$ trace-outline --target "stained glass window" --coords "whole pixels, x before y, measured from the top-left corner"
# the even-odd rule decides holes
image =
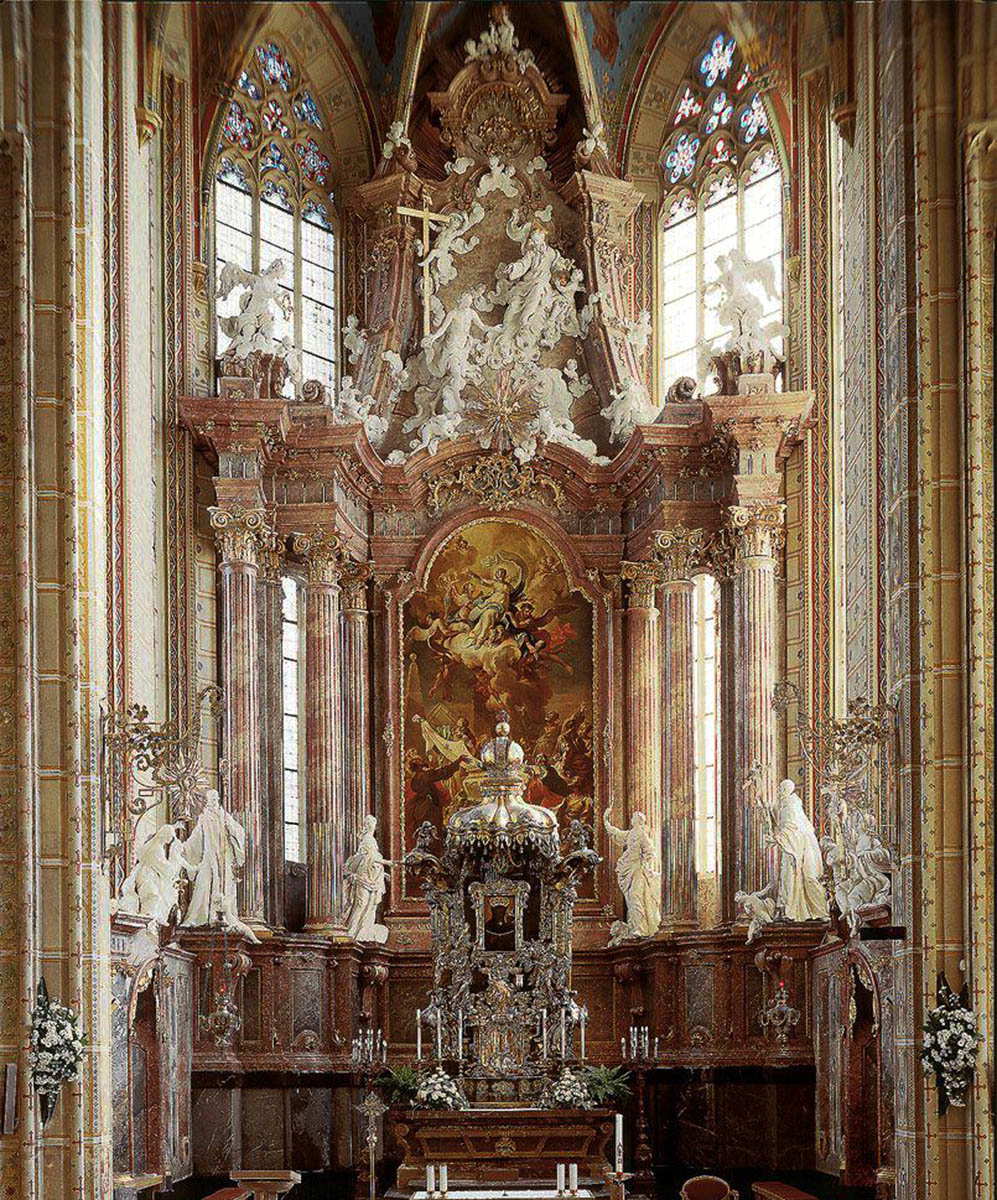
[[[248,270],[263,270],[279,258],[285,265],[283,284],[292,300],[293,316],[282,320],[279,336],[289,337],[300,359],[300,380],[318,379],[332,398],[336,384],[337,345],[336,300],[337,278],[335,216],[329,191],[333,160],[323,130],[325,126],[313,92],[307,88],[292,58],[278,42],[267,38],[258,45],[238,77],[222,123],[214,192],[215,262],[234,262]],[[238,311],[238,294],[217,303],[219,316]],[[225,338],[219,333],[219,354],[225,350]]]
[[[728,334],[711,306],[707,292],[718,276],[717,258],[736,249],[753,261],[765,260],[771,265],[772,293],[756,285],[767,323],[782,324],[782,183],[764,99],[735,39],[721,30],[712,34],[693,58],[688,74],[678,88],[659,157],[665,192],[659,249],[660,274],[659,380],[662,393],[680,376],[696,377],[707,393],[716,390],[716,381],[703,366],[710,348]]]

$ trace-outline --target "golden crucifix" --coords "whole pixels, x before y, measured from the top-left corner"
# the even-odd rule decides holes
[[[428,258],[430,248],[429,244],[430,226],[431,222],[446,223],[448,215],[431,212],[425,209],[416,209],[403,206],[399,206],[395,209],[400,215],[418,218],[422,221],[423,273],[422,299],[423,303],[423,337],[431,333],[430,324],[430,304],[431,288],[430,269]]]

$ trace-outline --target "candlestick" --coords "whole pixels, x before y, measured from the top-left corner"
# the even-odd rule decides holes
[[[463,1009],[459,1009],[458,1014],[457,1039],[457,1055],[458,1059],[463,1059],[464,1026],[464,1018]]]
[[[568,1170],[568,1184],[569,1190],[572,1195],[577,1195],[578,1189],[578,1167],[576,1163],[570,1163]]]
[[[436,1009],[436,1048],[437,1058],[442,1060],[443,1055],[442,1046],[442,1020],[439,1008]]]
[[[626,1059],[626,1040],[625,1036],[621,1036],[621,1058]]]
[[[567,1050],[567,1012],[566,1007],[562,1007],[561,1012],[561,1057],[565,1059]]]
[[[442,1164],[439,1169],[439,1175],[440,1191],[445,1197],[448,1190],[448,1168],[447,1164]]]
[[[556,1183],[558,1195],[563,1195],[565,1188],[565,1164],[559,1163],[556,1167]]]
[[[654,1040],[654,1057],[656,1060],[659,1056],[659,1047],[660,1039],[657,1035]]]
[[[421,1061],[422,1057],[422,1010],[417,1010],[416,1015],[416,1023],[417,1027],[416,1034],[416,1040],[417,1060]]]
[[[542,1050],[544,1059],[548,1058],[548,1041],[547,1012],[545,1008],[541,1013],[542,1046]]]
[[[623,1115],[618,1112],[615,1116],[615,1153],[614,1157],[615,1171],[617,1175],[622,1174],[623,1170]]]
[[[427,1164],[426,1169],[426,1189],[428,1196],[434,1194],[436,1190],[436,1170],[434,1164]]]
[[[583,1012],[580,1023],[580,1057],[583,1061],[586,1056],[586,1014]]]

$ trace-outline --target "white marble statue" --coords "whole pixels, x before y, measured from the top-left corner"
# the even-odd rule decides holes
[[[382,944],[387,940],[388,930],[385,925],[377,923],[377,911],[386,891],[390,861],[382,857],[375,834],[377,822],[373,814],[364,818],[364,827],[355,852],[344,864],[344,882],[346,894],[345,917],[346,934],[358,941]]]
[[[461,294],[440,325],[422,340],[425,362],[431,374],[443,381],[440,393],[444,409],[452,412],[458,410],[465,381],[476,374],[472,366],[472,354],[475,328],[487,338],[493,331],[479,317],[474,307],[475,293],[468,291]]]
[[[204,803],[193,830],[185,845],[185,854],[191,869],[193,885],[190,900],[183,924],[194,927],[219,923],[257,942],[256,934],[238,918],[237,885],[239,868],[244,867],[246,854],[246,834],[242,825],[224,809],[217,789],[208,789],[204,794]]]
[[[626,939],[648,937],[657,932],[661,917],[660,900],[661,872],[655,844],[648,830],[646,816],[640,812],[634,813],[631,828],[627,830],[616,828],[609,819],[611,809],[607,808],[604,813],[604,826],[613,844],[623,850],[616,863],[617,879],[626,904],[626,920],[613,922],[610,932],[610,945],[614,945]]]
[[[828,903],[822,880],[823,866],[820,849],[813,824],[803,808],[802,800],[792,780],[785,779],[778,786],[773,830],[770,841],[779,849],[779,862],[776,880],[776,902],[778,911],[790,921],[825,920],[828,916]]]
[[[739,358],[742,371],[756,370],[770,371],[781,358],[774,342],[786,332],[785,326],[776,321],[765,321],[763,314],[764,308],[760,293],[773,301],[778,298],[773,264],[770,260],[752,261],[740,250],[734,249],[716,258],[717,277],[707,288],[705,294],[706,302],[715,312],[720,328],[730,328],[730,333],[718,341],[704,341],[699,344],[700,369],[705,371],[709,369],[713,357],[719,353],[735,353]]]
[[[777,864],[773,877],[764,888],[754,893],[738,892],[735,898],[743,913],[749,917],[749,942],[762,926],[774,920],[798,922],[829,919],[829,907],[822,879],[823,867],[820,848],[813,825],[806,813],[793,781],[786,779],[779,784],[776,799],[771,811],[768,844],[778,850]]]
[[[655,421],[658,411],[651,401],[646,386],[639,380],[632,378],[624,379],[618,389],[611,391],[611,403],[601,410],[601,414],[610,424],[610,437],[617,442],[628,440],[637,424],[649,424]]]
[[[891,898],[893,861],[889,851],[879,837],[872,814],[859,803],[860,797],[854,797],[852,803],[846,802],[843,789],[836,785],[824,789],[830,832],[821,839],[821,846],[831,877],[835,903],[854,935],[861,924],[863,909],[889,904]]]
[[[515,181],[515,168],[511,165],[503,163],[497,156],[491,155],[488,161],[488,170],[479,180],[476,190],[476,197],[483,198],[495,191],[500,192],[509,198],[516,198],[519,188]]]
[[[519,49],[519,42],[512,23],[507,13],[503,12],[497,22],[493,19],[477,41],[470,39],[466,41],[464,47],[466,64],[476,61],[486,61],[493,57],[504,57],[512,60],[521,73],[535,63],[534,54],[528,49]]]
[[[255,352],[288,357],[293,347],[287,337],[277,338],[276,330],[279,317],[290,318],[293,314],[293,301],[291,295],[281,284],[285,271],[284,261],[276,258],[265,270],[259,273],[248,271],[234,264],[226,263],[221,268],[217,293],[218,299],[226,299],[237,286],[246,289],[240,299],[238,313],[218,318],[219,329],[231,340],[224,353],[227,358],[247,359]]]
[[[178,836],[174,825],[168,823],[159,827],[145,842],[139,852],[133,868],[122,884],[120,896],[115,906],[116,911],[148,917],[159,925],[169,923],[171,913],[178,903],[178,885],[181,873],[190,869],[184,854],[184,843]]]
[[[447,284],[456,279],[458,273],[454,257],[468,254],[480,243],[476,235],[467,237],[468,232],[484,218],[485,209],[475,201],[467,212],[457,211],[450,214],[442,228],[436,231],[433,244],[421,261],[421,266],[428,267],[436,285]]]
[[[400,151],[412,154],[412,145],[402,122],[396,120],[389,126],[386,137],[381,149],[382,160],[389,161]]]
[[[355,365],[362,356],[368,344],[368,332],[360,327],[356,314],[350,314],[347,318],[342,333],[342,341],[351,365]]]

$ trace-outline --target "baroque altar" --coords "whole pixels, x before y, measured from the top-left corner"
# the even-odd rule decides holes
[[[446,823],[441,854],[431,852],[438,835],[429,821],[421,827],[405,863],[420,881],[428,903],[432,934],[433,978],[429,1004],[416,1018],[428,1027],[429,1058],[452,1075],[472,1105],[455,1120],[453,1114],[417,1111],[400,1115],[395,1127],[406,1156],[398,1175],[399,1188],[417,1181],[426,1162],[446,1161],[484,1181],[551,1176],[555,1165],[569,1158],[598,1180],[610,1170],[603,1153],[612,1125],[608,1111],[550,1108],[549,1091],[558,1073],[585,1060],[587,1011],[571,987],[572,917],[580,880],[601,861],[582,822],[574,821],[562,846],[555,814],[523,798],[533,769],[525,763],[523,749],[511,736],[506,713],[500,713],[494,736],[481,749],[478,765],[465,782],[466,803]]]

